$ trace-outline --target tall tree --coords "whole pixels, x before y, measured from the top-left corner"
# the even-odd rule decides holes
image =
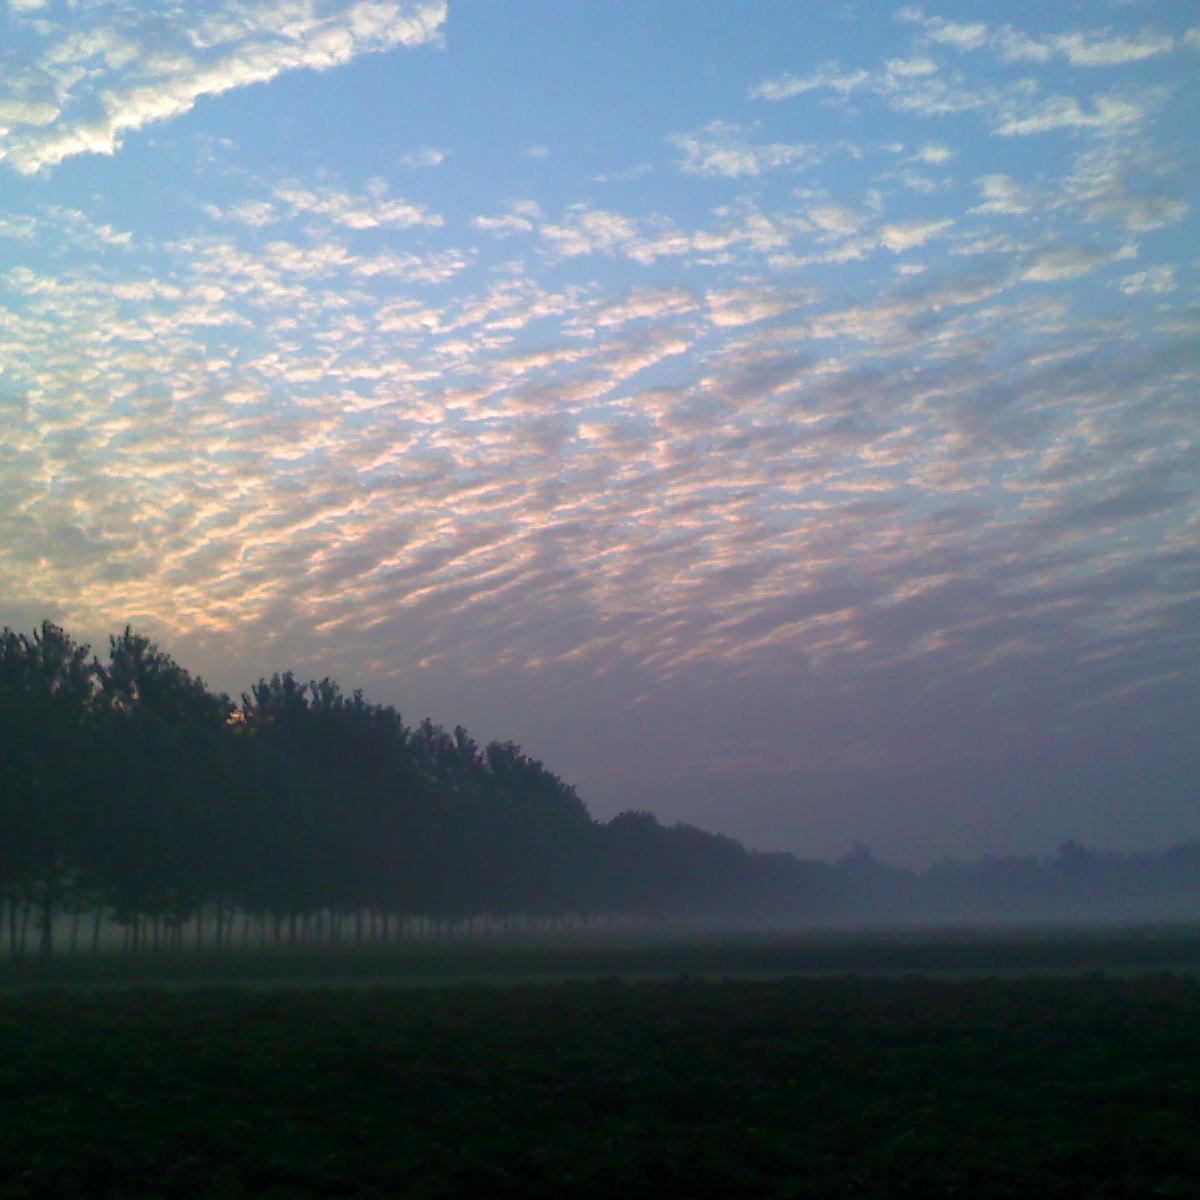
[[[53,946],[55,917],[70,886],[81,833],[88,825],[94,795],[87,770],[95,748],[95,704],[100,670],[87,645],[76,644],[59,626],[47,621],[31,637],[5,628],[0,635],[0,730],[3,820],[6,831],[6,888],[11,920],[15,905],[32,904],[38,915],[41,955],[50,956]]]

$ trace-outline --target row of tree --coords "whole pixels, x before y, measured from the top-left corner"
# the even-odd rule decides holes
[[[301,684],[290,672],[257,682],[239,703],[211,690],[145,638],[128,629],[111,639],[106,663],[49,621],[31,635],[5,629],[0,637],[0,916],[9,953],[53,953],[57,939],[75,950],[100,948],[103,932],[117,927],[130,948],[229,945],[238,939],[281,945],[427,933],[479,922],[493,930],[551,921],[601,921],[628,916],[764,922],[1079,914],[1080,905],[1160,911],[1168,901],[1200,913],[1200,845],[1157,856],[1104,857],[1068,844],[1054,860],[991,859],[908,872],[885,866],[861,848],[834,865],[748,851],[734,840],[684,825],[665,827],[648,813],[627,812],[604,824],[593,820],[573,788],[510,741],[480,746],[460,727],[451,732],[427,720],[409,727],[396,710],[345,692],[330,679]]]

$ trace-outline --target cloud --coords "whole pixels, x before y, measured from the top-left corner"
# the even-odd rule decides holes
[[[498,237],[505,237],[516,234],[533,232],[536,223],[544,217],[538,202],[527,200],[512,202],[508,207],[508,211],[498,216],[477,216],[472,219],[472,224],[475,228]]]
[[[963,51],[980,49],[987,44],[990,38],[989,26],[981,22],[959,22],[938,18],[930,18],[923,23],[928,36],[935,42]]]
[[[685,153],[679,164],[682,170],[690,174],[731,177],[756,176],[777,168],[794,164],[807,164],[814,160],[813,148],[804,144],[772,143],[753,143],[748,137],[753,131],[745,127],[720,121],[715,121],[693,133],[671,135],[670,141]]]
[[[1134,233],[1150,232],[1182,221],[1192,209],[1188,201],[1180,192],[1177,180],[1181,168],[1174,156],[1157,149],[1148,140],[1133,143],[1107,140],[1078,154],[1062,184],[1055,205],[1075,217],[1090,222],[1110,222]]]
[[[708,307],[708,319],[713,325],[724,328],[744,326],[787,313],[796,307],[796,298],[763,289],[741,288],[724,292],[710,291],[706,293],[705,300]]]
[[[868,219],[866,215],[846,205],[829,201],[808,205],[804,211],[807,219],[822,232],[837,237],[851,236],[859,231]]]
[[[780,101],[815,90],[831,90],[845,96],[868,84],[871,77],[864,69],[847,71],[832,62],[811,75],[802,78],[789,73],[764,81],[750,89],[749,94],[751,98]]]
[[[438,148],[426,147],[401,156],[399,161],[404,165],[415,168],[427,168],[441,166],[449,156],[450,151]]]
[[[309,214],[321,217],[334,224],[357,230],[385,227],[440,226],[444,224],[443,218],[419,205],[404,200],[387,198],[385,185],[369,185],[365,196],[356,196],[333,187],[307,188],[291,185],[279,185],[273,195],[294,213]]]
[[[55,77],[45,70],[22,60],[16,53],[0,54],[0,68],[3,72],[3,83],[0,87],[0,139],[7,135],[11,129],[21,126],[42,127],[52,124],[62,112]],[[4,144],[0,141],[0,151]]]
[[[901,19],[918,24],[931,41],[960,52],[993,49],[1004,62],[1046,62],[1057,55],[1074,67],[1109,67],[1126,65],[1173,52],[1179,44],[1174,36],[1146,27],[1132,34],[1114,34],[1109,30],[1067,33],[1034,37],[1009,25],[994,27],[982,22],[959,22],[937,17],[927,17],[917,8],[901,9]]]
[[[223,212],[215,205],[209,206],[209,212],[219,219],[229,220],[252,227],[263,227],[279,219],[277,211],[269,201],[259,200],[257,201],[245,201],[232,206]]]
[[[622,170],[603,172],[592,177],[593,182],[604,183],[628,181],[639,178],[651,172],[654,168],[648,163],[642,163]]]
[[[588,318],[580,317],[579,322],[595,329],[607,329],[621,326],[634,320],[657,320],[670,316],[676,316],[692,312],[700,308],[697,299],[688,291],[680,287],[658,288],[635,288],[624,300],[602,304]]]
[[[832,91],[842,103],[848,102],[851,95],[861,91],[877,96],[893,110],[925,116],[940,116],[986,108],[997,103],[997,90],[990,86],[969,87],[960,75],[940,69],[934,60],[924,56],[904,59],[888,59],[873,70],[860,69],[848,71],[833,63],[805,77],[788,74],[765,81],[750,90],[750,97],[778,101],[814,91]]]
[[[1120,290],[1129,296],[1147,293],[1163,295],[1176,291],[1175,268],[1170,265],[1159,265],[1122,277],[1119,281]]]
[[[570,204],[558,220],[529,220],[552,253],[565,258],[601,253],[613,256],[621,255],[646,266],[661,258],[689,256],[696,265],[731,261],[738,252],[752,255],[771,254],[786,248],[797,232],[809,228],[808,223],[791,214],[769,216],[760,212],[752,202],[743,199],[732,205],[718,207],[714,212],[720,223],[716,227],[687,231],[660,215],[637,217],[583,203]],[[518,231],[515,223],[502,218],[484,218],[481,227],[503,235]]]
[[[935,74],[937,70],[937,65],[932,59],[922,56],[917,57],[888,59],[884,62],[883,67],[885,74],[891,77],[900,79],[905,78],[924,77]]]
[[[1114,252],[1094,246],[1066,246],[1039,252],[1020,277],[1028,282],[1052,282],[1079,277],[1113,261],[1131,257],[1137,252],[1134,247],[1126,247]]]
[[[1129,96],[1115,95],[1096,98],[1092,111],[1086,111],[1074,97],[1055,95],[1031,104],[1011,103],[1004,107],[994,130],[1001,136],[1023,136],[1041,134],[1060,129],[1095,129],[1104,132],[1114,132],[1128,129],[1141,123],[1146,114],[1146,104]]]
[[[635,222],[623,214],[576,204],[570,208],[561,223],[545,223],[540,228],[541,236],[549,242],[557,253],[567,257],[596,253],[612,253],[638,238],[638,230]]]
[[[983,202],[969,211],[975,213],[1014,216],[1028,214],[1035,206],[1035,196],[1007,174],[992,174],[978,178],[976,183],[983,195]]]
[[[114,154],[126,133],[188,113],[200,98],[271,80],[289,70],[303,69],[325,70],[364,54],[436,42],[446,19],[446,5],[440,0],[411,4],[381,0],[357,0],[316,17],[311,8],[264,6],[219,11],[170,26],[173,36],[170,47],[161,45],[163,24],[151,6],[131,10],[103,4],[90,11],[88,32],[52,41],[42,55],[39,67],[54,78],[57,112],[48,119],[46,107],[26,111],[0,134],[0,157],[28,175],[82,153]],[[104,67],[92,66],[98,56]]]
[[[66,179],[21,184],[29,208],[0,218],[0,501],[7,515],[0,564],[4,619],[30,625],[47,612],[99,635],[130,620],[228,688],[246,686],[245,672],[290,668],[364,684],[370,695],[506,737],[537,731],[547,758],[590,790],[614,761],[683,763],[698,775],[730,762],[845,764],[1011,758],[1077,731],[1081,696],[1115,722],[1158,720],[1145,681],[1192,668],[1197,530],[1193,397],[1200,374],[1192,285],[1188,161],[1165,122],[1104,120],[1096,96],[1056,97],[1031,80],[999,82],[1003,61],[1066,64],[1066,51],[992,27],[970,77],[945,64],[977,35],[943,27],[944,40],[889,47],[884,62],[772,79],[760,98],[823,92],[845,111],[802,123],[769,109],[762,124],[649,127],[661,166],[690,154],[705,178],[690,189],[607,189],[598,203],[587,164],[534,200],[504,175],[482,180],[470,206],[404,200],[405,184],[294,169],[282,181],[230,149],[203,174],[177,181],[198,203],[151,214]],[[48,125],[79,118],[81,96],[149,69],[146,29],[104,19],[105,36],[52,39],[60,57],[40,60],[19,101],[59,103],[60,71],[85,70]],[[220,4],[191,21],[196,44],[166,46],[193,63],[278,37],[282,6]],[[997,141],[983,158],[960,140],[1011,120],[1072,133],[1051,145]],[[803,137],[830,171],[797,190]],[[683,804],[676,775],[646,782],[646,801]],[[296,4],[285,22],[315,30],[332,9]],[[1161,92],[1112,92],[1151,116],[1172,82]],[[590,802],[633,803],[622,781]],[[403,179],[402,141],[380,167]],[[938,190],[913,197],[904,185],[928,175]],[[1137,705],[1106,698],[1134,687]]]
[[[948,218],[935,218],[933,219],[918,219],[887,224],[880,229],[880,238],[884,245],[895,253],[901,253],[924,244],[932,238],[950,228],[954,222]]]
[[[1132,36],[1111,36],[1075,33],[1060,35],[1050,39],[1051,45],[1073,65],[1091,67],[1118,66],[1173,52],[1176,48],[1176,40],[1172,35],[1159,33],[1151,29],[1144,29]]]
[[[546,145],[532,145],[526,148],[521,152],[521,156],[528,159],[537,160],[543,160],[549,158],[550,154],[550,149]]]
[[[369,278],[384,276],[392,280],[420,283],[435,283],[447,280],[462,272],[472,261],[472,253],[452,249],[421,255],[384,251],[370,255],[363,255],[354,260],[351,269],[355,275]]]
[[[1051,46],[1009,26],[997,31],[994,36],[994,43],[1003,62],[1029,62],[1044,63],[1052,57],[1053,51]]]
[[[938,143],[926,143],[913,156],[915,160],[930,165],[941,165],[947,162],[955,155],[950,148]]]

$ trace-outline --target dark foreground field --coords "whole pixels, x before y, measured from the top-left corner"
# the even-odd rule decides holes
[[[1120,979],[1097,974],[992,979],[839,978],[608,980],[493,986],[253,989],[235,988],[19,991],[0,997],[0,1197],[481,1197],[989,1197],[1197,1197],[1200,1188],[1200,979],[1163,972]]]

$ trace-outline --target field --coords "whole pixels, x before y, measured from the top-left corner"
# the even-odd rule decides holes
[[[433,983],[455,972],[445,949],[367,971],[365,958],[323,968],[347,986],[284,986],[321,976],[320,963],[209,963],[221,975],[241,971],[240,986],[213,986],[161,965],[139,967],[157,986],[133,986],[132,964],[91,967],[93,986],[63,963],[53,981],[8,967],[0,997],[0,1197],[459,1197],[1093,1197],[1197,1197],[1200,1188],[1200,985],[1194,934],[1168,933],[1081,937],[752,940],[679,945],[477,951],[457,963],[477,980]]]

